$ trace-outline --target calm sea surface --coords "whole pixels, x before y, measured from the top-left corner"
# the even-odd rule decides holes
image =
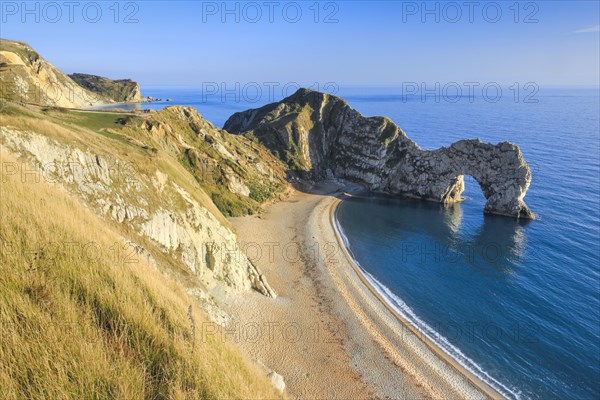
[[[540,218],[531,222],[522,222],[503,217],[484,216],[482,212],[485,201],[477,182],[466,176],[465,202],[445,209],[436,204],[405,199],[359,199],[343,202],[337,212],[338,221],[353,255],[371,281],[398,310],[459,361],[510,398],[555,399],[600,399],[600,98],[598,89],[542,89],[531,98],[538,103],[525,103],[524,92],[516,100],[512,91],[506,88],[498,102],[487,101],[481,96],[459,98],[455,103],[449,98],[403,96],[400,88],[341,89],[338,93],[364,115],[385,115],[392,119],[423,148],[434,149],[464,138],[479,138],[488,142],[510,141],[519,144],[533,171],[533,180],[525,201]],[[164,98],[172,98],[174,102],[144,104],[143,108],[160,108],[170,104],[193,105],[209,120],[219,126],[234,112],[263,105],[278,98],[257,102],[202,95],[202,90],[149,88],[143,94]]]

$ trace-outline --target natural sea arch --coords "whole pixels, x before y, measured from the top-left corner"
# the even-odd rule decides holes
[[[458,200],[465,186],[461,176],[470,175],[478,182],[487,200],[484,209],[486,213],[510,216],[516,218],[533,219],[534,215],[523,200],[531,181],[531,172],[517,145],[507,142],[496,144],[484,143],[478,139],[458,141],[450,146],[434,150],[423,150],[402,131],[391,119],[384,117],[364,117],[341,98],[307,89],[299,89],[296,93],[279,102],[232,115],[223,127],[231,133],[250,133],[274,153],[286,155],[283,159],[294,173],[313,181],[335,178],[339,178],[360,183],[373,192],[414,197],[444,203]]]
[[[391,174],[387,183],[388,191],[440,202],[445,204],[461,201],[464,188],[464,176],[471,176],[478,184],[486,200],[483,212],[529,219],[535,218],[523,200],[531,181],[531,172],[517,145],[506,142],[495,145],[476,140],[463,140],[436,150],[418,150],[407,154],[397,167],[395,173]]]

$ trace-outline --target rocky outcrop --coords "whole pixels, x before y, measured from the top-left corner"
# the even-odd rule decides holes
[[[131,79],[112,80],[104,77],[93,75],[79,73],[76,73],[68,75],[71,79],[84,88],[103,97],[119,103],[122,102],[139,102],[144,99],[141,94],[139,84]]]
[[[142,132],[146,137],[140,138],[145,142],[154,142],[156,147],[165,149],[174,157],[182,161],[225,216],[238,216],[259,213],[263,203],[284,195],[287,188],[285,165],[262,146],[248,139],[230,134],[207,121],[193,107],[171,106],[149,116],[138,126],[133,126],[127,131],[138,137]]]
[[[273,386],[282,394],[285,392],[286,385],[283,376],[268,367],[260,360],[256,360],[257,364],[263,369],[267,377],[270,381]]]
[[[423,150],[389,119],[384,117],[364,117],[340,98],[326,94],[305,89],[301,89],[293,95],[281,101],[260,108],[237,113],[230,117],[223,128],[230,132],[255,137],[286,162],[292,172],[311,179],[340,178],[362,183],[372,191],[413,197],[445,203],[460,201],[464,186],[463,175],[470,175],[478,182],[487,200],[484,212],[528,219],[535,217],[523,200],[531,180],[531,172],[518,146],[507,142],[494,145],[475,140],[464,140],[433,151]]]
[[[199,187],[188,183],[194,181],[183,168],[173,170],[175,163],[167,162],[166,173],[161,171],[158,160],[151,164],[148,159],[140,164],[124,158],[109,148],[89,147],[78,141],[72,141],[78,131],[66,131],[68,143],[50,138],[39,132],[18,130],[9,126],[0,126],[0,143],[3,147],[25,158],[38,167],[38,174],[27,168],[28,173],[35,179],[42,179],[61,185],[84,200],[93,210],[122,227],[129,240],[134,243],[147,242],[146,249],[136,245],[134,252],[153,255],[155,259],[167,257],[170,271],[181,269],[189,275],[188,282],[197,281],[209,290],[223,284],[236,291],[255,290],[267,296],[276,296],[260,272],[240,249],[235,235],[209,199]],[[53,132],[63,132],[59,127],[53,126]]]
[[[268,377],[275,388],[282,394],[285,390],[286,385],[282,376],[274,371],[271,371],[268,375]]]
[[[27,44],[19,42],[0,39],[0,100],[9,100],[32,104],[73,108],[80,108],[112,102],[110,99],[85,89],[44,59]]]

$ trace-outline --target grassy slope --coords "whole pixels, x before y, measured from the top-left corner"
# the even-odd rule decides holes
[[[188,121],[180,120],[176,114],[167,109],[148,115],[135,115],[130,113],[70,111],[58,108],[27,109],[8,103],[2,111],[4,124],[27,130],[43,132],[51,137],[57,138],[54,132],[67,129],[70,133],[61,133],[59,139],[80,141],[84,137],[86,146],[96,144],[100,150],[110,145],[114,147],[110,150],[126,155],[136,165],[145,166],[151,157],[151,163],[159,168],[176,169],[172,164],[174,159],[193,176],[197,183],[210,198],[201,200],[201,204],[212,210],[216,206],[220,212],[212,212],[216,215],[221,213],[228,217],[259,213],[262,204],[275,198],[286,189],[284,164],[271,155],[269,151],[255,141],[206,126],[208,139],[201,139]],[[237,174],[251,190],[249,197],[229,191],[227,187],[227,174]],[[172,129],[172,133],[150,133],[141,126],[146,119]],[[213,147],[213,143],[221,143],[232,153],[238,155],[238,163],[226,158]],[[257,172],[254,163],[260,160],[270,168],[272,180]],[[187,149],[180,144],[181,139],[186,143]],[[104,138],[114,139],[114,143],[107,142]],[[198,192],[190,188],[189,192]]]
[[[9,59],[5,59],[4,54],[0,55],[0,101],[8,100],[25,102],[31,104],[56,104],[71,107],[83,107],[91,103],[108,102],[110,100],[97,93],[91,92],[81,87],[70,78],[45,60],[27,44],[22,42],[0,39],[0,52],[9,53]],[[15,76],[19,77],[21,82],[26,82],[26,89],[15,85]],[[16,63],[10,59],[10,53],[17,55],[20,60]]]
[[[181,153],[178,157],[180,161],[195,177],[198,182],[209,195],[222,213],[228,217],[259,213],[263,203],[271,200],[285,190],[285,166],[269,152],[265,147],[250,139],[232,134],[211,126],[206,121],[180,120],[173,109],[168,108],[152,116],[152,120],[172,127],[177,135],[177,140],[183,140],[190,148]],[[227,187],[227,174],[237,174],[250,189],[250,196],[245,196],[229,191]],[[224,157],[213,146],[218,143],[222,144],[226,150],[238,156],[236,161]],[[270,170],[272,181],[257,172],[256,165],[259,161],[264,163]],[[125,131],[132,136],[140,135],[140,129]],[[194,129],[207,131],[207,136],[203,138]],[[133,120],[131,125],[137,125]]]
[[[199,332],[204,318],[194,311],[193,316],[197,329],[195,335],[188,313],[189,300],[180,287],[139,260],[132,263],[118,236],[79,202],[58,188],[45,183],[23,182],[18,175],[1,175],[0,236],[2,248],[0,263],[0,382],[3,398],[62,398],[151,399],[182,398],[277,398],[277,394],[264,377],[233,348],[209,337],[203,340]],[[16,162],[6,154],[2,154],[2,162]]]
[[[223,216],[207,194],[202,191],[198,184],[181,163],[174,159],[171,155],[164,151],[154,152],[153,149],[141,135],[124,127],[118,120],[123,119],[127,121],[143,118],[127,113],[105,113],[68,111],[51,108],[43,108],[41,112],[37,107],[26,108],[8,103],[3,107],[1,116],[3,125],[12,126],[25,131],[41,132],[46,136],[62,143],[70,144],[82,148],[89,148],[93,151],[100,153],[108,152],[137,168],[139,172],[151,176],[158,170],[164,172],[175,182],[193,196],[195,200],[205,207],[225,226],[230,226],[229,222]],[[147,200],[152,204],[156,199],[152,196],[161,196],[161,193],[147,193]]]

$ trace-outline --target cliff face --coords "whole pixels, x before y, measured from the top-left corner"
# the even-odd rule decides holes
[[[72,108],[83,108],[101,104],[117,102],[134,102],[143,100],[138,83],[130,79],[114,80],[94,75],[78,74],[66,75],[44,59],[27,44],[19,42],[0,39],[0,98],[31,104]]]
[[[206,294],[219,287],[238,291],[255,290],[267,296],[276,296],[262,275],[244,254],[230,225],[205,191],[202,181],[195,176],[194,169],[183,156],[188,151],[193,151],[191,137],[186,137],[186,132],[193,132],[209,143],[222,146],[221,150],[227,157],[217,150],[206,154],[206,158],[223,165],[234,164],[239,151],[257,158],[249,140],[231,136],[237,145],[229,145],[225,139],[210,138],[220,132],[191,108],[175,107],[155,113],[139,114],[54,111],[8,104],[3,110],[0,143],[1,147],[39,169],[39,173],[33,175],[67,189],[110,224],[118,227],[125,241],[129,243],[131,251],[148,259],[149,264],[170,275],[180,278],[194,295],[205,301],[211,297]],[[222,177],[226,188],[228,178],[236,182],[243,177],[233,173]],[[253,176],[257,183],[270,181],[271,175]],[[222,320],[218,309],[206,303],[207,310],[218,314],[213,318]],[[32,167],[22,167],[31,175]],[[261,162],[269,162],[266,155]]]
[[[305,89],[301,89],[293,95],[277,103],[270,104],[261,108],[237,113],[230,117],[223,128],[230,132],[254,136],[288,164],[289,168],[301,175],[312,179],[339,178],[352,180],[366,185],[372,191],[413,197],[445,203],[459,201],[464,187],[463,176],[470,175],[478,182],[486,198],[485,212],[520,218],[534,218],[533,214],[523,200],[531,180],[531,172],[517,145],[506,142],[494,145],[483,143],[479,140],[464,140],[447,147],[432,151],[423,150],[389,119],[384,117],[364,117],[340,98],[326,94]]]
[[[169,107],[158,112],[124,113],[73,111],[19,104],[26,103],[44,106],[85,107],[96,102],[133,101],[141,98],[138,85],[130,80],[115,81],[91,75],[75,74],[72,79],[51,65],[25,43],[2,40],[0,55],[0,80],[2,90],[0,146],[41,170],[38,174],[76,194],[92,210],[121,227],[123,236],[137,253],[152,259],[151,263],[163,271],[183,277],[195,296],[208,300],[207,292],[221,286],[240,291],[253,289],[267,296],[275,295],[261,274],[242,252],[226,216],[237,216],[260,212],[262,204],[284,195],[287,188],[285,165],[255,141],[218,129],[190,107]]]
[[[111,102],[109,99],[85,89],[44,59],[27,44],[19,42],[0,39],[0,100],[12,100],[32,104],[73,108],[81,108]]]
[[[11,167],[26,165],[0,145],[0,157],[2,161],[0,215],[0,323],[1,329],[0,354],[2,399],[57,399],[61,398],[144,399],[252,398],[271,399],[283,398],[271,383],[273,379],[263,367],[253,365],[241,351],[227,342],[198,332],[208,321],[195,298],[197,290],[186,292],[179,281],[157,270],[154,264],[123,239],[118,226],[93,214],[89,207],[59,185],[34,179],[34,169],[29,164],[26,179]]]
[[[79,73],[69,74],[68,76],[81,86],[90,91],[96,93],[105,98],[111,99],[116,102],[137,102],[143,100],[140,90],[139,84],[131,79],[113,80],[104,77],[93,75]]]
[[[140,124],[131,124],[125,127],[126,131],[132,135],[143,135],[146,142],[155,142],[155,146],[164,149],[181,162],[194,176],[199,184],[225,216],[237,216],[258,213],[263,203],[280,198],[287,187],[285,165],[260,144],[246,138],[230,134],[207,121],[193,107],[172,106],[146,117]]]

